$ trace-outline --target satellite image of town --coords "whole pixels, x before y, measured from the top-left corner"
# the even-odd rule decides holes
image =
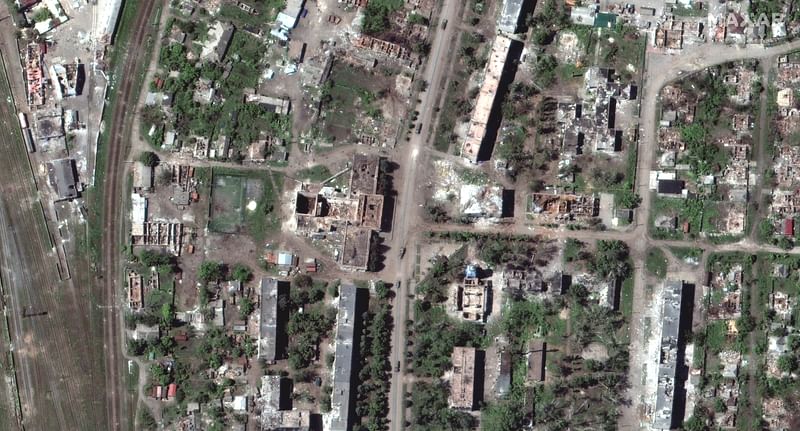
[[[0,430],[155,431],[544,431],[647,430],[723,431],[800,430],[800,0],[117,0],[0,0]]]

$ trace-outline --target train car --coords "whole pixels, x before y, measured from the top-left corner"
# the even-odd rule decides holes
[[[28,128],[28,122],[25,113],[21,112],[19,112],[18,115],[20,125],[22,129],[24,129]]]

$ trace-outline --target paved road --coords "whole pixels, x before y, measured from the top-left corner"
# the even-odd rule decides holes
[[[409,235],[418,217],[418,208],[417,169],[423,162],[426,133],[412,134],[409,144],[401,144],[400,159],[402,186],[398,189],[399,193],[392,232],[391,249],[390,253],[398,253],[389,256],[387,260],[395,260],[403,247],[407,247],[406,257],[400,261],[395,276],[395,280],[401,282],[396,294],[393,311],[394,325],[390,362],[393,368],[397,362],[401,363],[400,372],[393,372],[390,388],[389,407],[390,430],[404,430],[404,396],[402,388],[405,377],[405,368],[406,362],[404,356],[407,329],[405,324],[408,306],[409,282],[413,273],[415,254],[415,243],[409,240]],[[419,110],[423,130],[428,130],[435,115],[435,110],[440,86],[433,84],[440,82],[447,68],[450,43],[456,25],[447,25],[443,31],[440,27],[435,33],[428,62],[421,78],[428,83],[427,90],[420,95],[421,103]],[[446,20],[452,23],[458,23],[459,0],[443,0],[440,16],[440,22]]]

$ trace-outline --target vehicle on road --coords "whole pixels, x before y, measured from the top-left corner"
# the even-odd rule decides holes
[[[400,370],[400,361],[396,361],[395,370],[395,372],[399,372]]]
[[[404,247],[400,249],[399,256],[400,259],[404,259],[403,258],[406,252],[406,247]]]

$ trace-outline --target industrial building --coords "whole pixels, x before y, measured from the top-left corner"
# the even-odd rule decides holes
[[[76,168],[74,159],[65,158],[51,161],[47,163],[48,177],[49,183],[57,191],[57,201],[73,199],[78,197],[80,193]]]

